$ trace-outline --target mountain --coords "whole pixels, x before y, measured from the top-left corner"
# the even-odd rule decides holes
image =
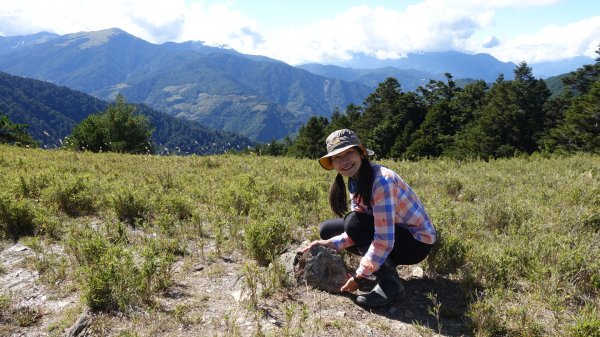
[[[397,59],[386,59],[382,60],[361,53],[357,53],[348,61],[334,63],[334,65],[347,68],[372,69],[392,67],[402,70],[414,70],[439,75],[446,73],[452,74],[454,78],[461,78],[482,79],[488,82],[492,82],[496,80],[499,75],[503,74],[506,79],[512,79],[514,76],[513,71],[517,64],[510,62],[502,62],[488,54],[481,53],[473,55],[454,51],[446,51],[444,52],[410,53],[405,57]]]
[[[22,36],[0,37],[0,55],[8,52],[27,47],[33,45],[46,42],[47,41],[59,37],[59,35],[52,33],[45,32],[41,32],[35,34]]]
[[[571,72],[576,70],[584,65],[596,63],[594,59],[589,57],[580,56],[576,57],[558,61],[551,61],[547,62],[535,63],[529,65],[532,69],[534,76],[542,78],[548,78],[559,75]]]
[[[111,99],[118,93],[122,93],[128,101],[146,104],[150,107],[212,127],[235,132],[254,140],[265,141],[282,138],[293,133],[313,115],[329,116],[335,108],[344,108],[351,103],[360,104],[373,88],[362,84],[323,77],[266,57],[242,54],[230,49],[208,47],[196,42],[153,44],[133,36],[119,29],[110,29],[96,32],[85,32],[60,36],[49,36],[44,40],[34,40],[28,36],[21,38],[24,43],[15,38],[0,38],[0,70],[13,74],[42,80],[70,87],[104,99]]]
[[[360,69],[348,68],[332,65],[324,65],[312,63],[298,66],[300,68],[325,77],[336,78],[342,80],[361,83],[368,86],[375,88],[387,78],[392,77],[397,79],[405,92],[414,91],[420,86],[426,85],[430,79],[439,80],[443,80],[446,78],[441,74],[437,74],[411,69],[401,69],[390,67],[371,69]]]
[[[109,103],[78,91],[46,82],[15,76],[0,72],[0,113],[6,114],[12,122],[22,124],[29,124],[27,131],[35,139],[40,141],[44,147],[56,147],[62,145],[62,139],[69,134],[74,126],[91,114],[103,111],[108,107]],[[156,145],[159,153],[183,152],[200,154],[221,153],[230,149],[241,149],[255,144],[247,138],[228,132],[211,129],[194,122],[177,118],[150,108],[144,105],[137,104],[136,113],[146,115],[154,129],[152,140]]]

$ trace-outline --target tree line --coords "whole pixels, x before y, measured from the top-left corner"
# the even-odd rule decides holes
[[[450,73],[445,74],[445,81],[434,80],[412,92],[403,92],[400,83],[394,78],[389,78],[380,84],[374,92],[366,98],[362,106],[349,105],[343,113],[337,109],[329,119],[321,116],[313,116],[301,127],[296,137],[257,146],[254,150],[261,154],[317,158],[325,153],[325,138],[333,131],[342,128],[348,128],[356,131],[366,145],[375,152],[378,158],[387,158],[416,160],[421,158],[446,157],[461,159],[477,158],[486,159],[543,153],[564,153],[581,152],[600,153],[600,48],[594,64],[584,66],[562,77],[564,91],[553,97],[544,80],[534,78],[531,68],[523,61],[514,70],[514,80],[507,80],[501,74],[492,85],[480,80],[458,87]]]
[[[514,80],[506,80],[501,74],[492,85],[480,80],[459,87],[448,72],[445,81],[434,80],[412,92],[403,92],[399,81],[392,77],[379,84],[375,91],[366,98],[362,106],[351,104],[342,112],[337,108],[330,118],[314,116],[301,126],[296,137],[258,145],[253,150],[260,154],[279,156],[284,155],[305,158],[318,158],[325,153],[325,137],[336,129],[347,128],[356,131],[366,145],[375,152],[378,158],[408,159],[413,160],[443,156],[460,159],[477,158],[488,159],[535,153],[564,153],[581,152],[600,153],[600,48],[595,63],[581,67],[563,77],[564,91],[553,98],[544,80],[534,78],[531,68],[523,61],[514,69]],[[122,95],[118,95],[115,102],[102,113],[90,115],[74,127],[65,144],[67,148],[97,152],[105,151],[135,153],[152,153],[156,150],[151,140],[152,129],[145,115],[134,115],[135,106],[127,103]],[[0,114],[0,142],[26,146],[38,145],[26,132],[27,125],[11,123],[6,115]]]

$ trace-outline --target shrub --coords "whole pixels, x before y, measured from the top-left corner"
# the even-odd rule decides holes
[[[458,197],[463,189],[463,185],[461,181],[456,178],[449,178],[448,180],[444,181],[444,184],[443,184],[445,192],[450,196],[456,198]]]
[[[52,178],[44,174],[34,174],[32,175],[19,175],[19,185],[21,194],[25,197],[32,198],[38,198],[41,194],[42,190],[48,187]]]
[[[176,219],[181,220],[189,220],[192,216],[192,208],[191,203],[189,199],[182,196],[174,196],[166,199],[162,201],[165,206],[168,213],[173,215]]]
[[[69,245],[79,263],[80,279],[84,302],[94,311],[108,311],[113,310],[126,311],[133,306],[145,304],[150,302],[154,293],[172,284],[170,268],[174,256],[160,244],[150,241],[143,245],[138,264],[133,257],[135,252],[120,243],[112,244],[100,234],[90,230],[86,230],[81,233],[75,234],[69,241]]]
[[[427,259],[427,267],[431,270],[443,274],[456,272],[461,267],[465,264],[467,252],[468,251],[467,247],[463,242],[463,240],[453,235],[438,230],[438,239]]]
[[[263,221],[259,220],[252,220],[245,229],[245,247],[249,254],[261,264],[265,265],[272,261],[275,256],[283,251],[286,245],[291,239],[289,225],[280,219],[272,217]]]
[[[537,303],[525,295],[503,290],[494,290],[494,291],[482,293],[480,298],[470,306],[467,314],[471,321],[471,326],[475,336],[522,336],[541,337],[549,335],[542,324],[542,318],[537,315],[545,310],[536,306]]]
[[[142,220],[146,218],[150,209],[149,203],[146,198],[133,188],[122,188],[112,195],[112,204],[119,220],[124,221],[131,225],[135,225],[136,221]]]
[[[15,199],[12,197],[5,195],[0,195],[0,235],[5,238],[9,238],[16,241],[21,237],[34,235],[36,230],[36,226],[34,221],[35,217],[34,209],[26,199]]]
[[[579,318],[577,323],[570,328],[570,337],[600,337],[600,318],[597,316],[594,317],[589,314],[585,315],[584,313],[583,317]],[[597,311],[595,314],[598,315]]]
[[[91,213],[95,211],[94,202],[94,194],[85,178],[81,177],[71,178],[64,177],[57,181],[56,185],[47,192],[51,201],[57,205],[58,209],[71,216],[78,216],[82,214]]]
[[[526,211],[521,206],[503,203],[500,201],[496,200],[493,202],[488,203],[484,206],[483,213],[483,219],[485,227],[502,232],[504,232],[511,227],[515,228],[519,228],[528,217]]]

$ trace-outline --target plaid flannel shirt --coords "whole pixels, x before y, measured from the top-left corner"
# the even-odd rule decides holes
[[[436,231],[427,214],[422,203],[409,185],[395,172],[383,166],[373,164],[374,176],[371,205],[367,206],[351,191],[351,211],[373,214],[374,220],[374,228],[375,232],[373,240],[367,252],[362,258],[356,274],[364,277],[368,277],[380,268],[393,248],[395,239],[395,224],[406,228],[416,240],[429,244],[435,243],[436,237]],[[345,232],[331,239],[337,250],[341,250],[355,244]]]

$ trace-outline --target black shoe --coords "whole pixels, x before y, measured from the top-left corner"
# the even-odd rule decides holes
[[[401,280],[391,259],[388,257],[385,262],[378,271],[373,274],[377,276],[378,283],[369,294],[357,296],[356,303],[366,308],[371,308],[383,306],[404,297],[404,289]]]
[[[365,292],[373,290],[376,285],[377,285],[377,281],[376,279],[372,279],[360,278],[359,279],[355,278],[355,280],[358,285],[358,290]]]

